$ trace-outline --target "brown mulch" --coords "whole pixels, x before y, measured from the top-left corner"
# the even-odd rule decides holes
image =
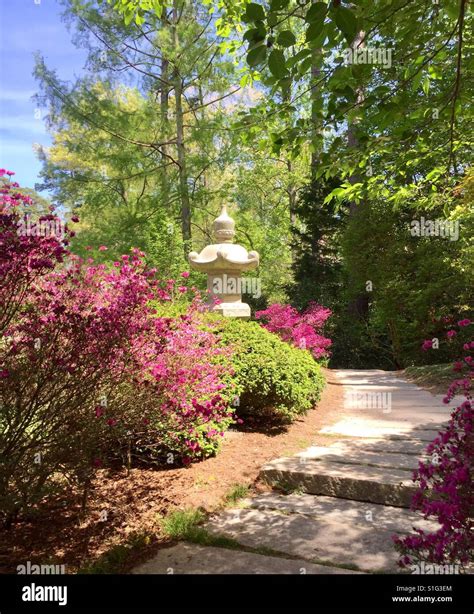
[[[235,431],[227,432],[219,455],[184,468],[158,469],[133,468],[128,476],[126,471],[98,471],[89,500],[86,516],[80,520],[80,503],[77,497],[66,493],[63,499],[39,510],[33,518],[19,522],[9,530],[0,531],[0,573],[15,573],[17,565],[30,563],[47,564],[66,564],[66,573],[74,573],[87,563],[93,561],[113,546],[129,540],[135,534],[146,534],[150,536],[148,545],[140,548],[134,563],[147,558],[155,551],[170,542],[160,532],[158,518],[173,509],[200,508],[207,512],[218,509],[233,486],[237,484],[253,485],[254,490],[261,491],[266,487],[256,482],[260,467],[269,460],[291,454],[314,443],[324,443],[325,437],[316,434],[322,427],[335,421],[342,407],[343,389],[330,370],[324,369],[327,385],[316,408],[288,427],[275,433]]]

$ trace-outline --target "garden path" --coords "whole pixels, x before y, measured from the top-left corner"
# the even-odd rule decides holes
[[[292,457],[274,459],[261,468],[260,478],[272,486],[274,490],[241,501],[239,505],[209,517],[200,534],[200,543],[185,542],[160,550],[154,558],[136,568],[133,572],[151,574],[168,573],[243,574],[266,573],[289,574],[398,572],[397,553],[393,547],[392,534],[410,532],[413,526],[434,530],[438,525],[407,509],[413,492],[412,473],[428,444],[447,421],[456,400],[448,406],[442,403],[442,396],[432,394],[405,380],[397,373],[379,370],[334,370],[334,374],[344,388],[344,404],[335,421],[318,431],[335,441],[324,446],[312,446]]]

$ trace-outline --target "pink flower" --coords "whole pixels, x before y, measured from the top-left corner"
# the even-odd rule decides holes
[[[456,336],[456,331],[452,330],[450,330],[446,333],[448,338],[452,338]]]
[[[463,327],[467,326],[471,324],[471,322],[468,318],[458,321],[458,325],[459,327]]]
[[[184,278],[189,278],[190,274],[189,272],[185,271],[181,273],[181,277]]]
[[[98,251],[103,252],[103,251],[107,251],[108,248],[104,245],[100,245],[102,246],[99,246]]]
[[[429,340],[425,340],[422,345],[422,350],[425,351],[432,349],[433,345],[433,341],[428,339]]]
[[[256,312],[255,317],[263,321],[263,325],[267,330],[280,336],[282,340],[302,349],[310,350],[315,358],[321,358],[329,355],[329,348],[332,343],[330,339],[325,337],[321,334],[324,324],[331,314],[330,310],[312,301],[304,312],[300,313],[293,307],[289,305],[273,304],[265,310]]]
[[[187,287],[183,286],[179,286],[178,289],[179,292],[182,293],[186,293],[187,291]]]
[[[71,218],[71,221],[75,223],[79,222],[79,217],[77,215],[73,215]]]
[[[112,427],[113,425],[114,427],[117,423],[117,420],[112,418],[111,418],[107,420],[107,424]]]

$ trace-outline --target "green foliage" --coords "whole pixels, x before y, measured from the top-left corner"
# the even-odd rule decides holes
[[[262,6],[256,3],[251,2],[247,7],[244,16],[245,21],[250,22],[262,21],[265,19],[265,15],[264,10]]]
[[[284,342],[255,322],[248,322],[231,319],[222,319],[216,327],[223,343],[232,347],[233,351],[231,360],[234,371],[233,379],[238,397],[235,403],[237,415],[249,422],[267,420],[288,423],[315,406],[324,385],[324,380],[320,368],[308,351],[296,348]]]
[[[142,25],[145,21],[145,12],[151,11],[159,17],[161,17],[163,10],[170,4],[165,0],[107,0],[108,4],[111,4],[116,11],[123,16],[124,22],[127,26],[133,21],[138,25]]]
[[[357,20],[354,14],[351,10],[343,6],[339,6],[334,9],[334,19],[336,24],[339,29],[344,35],[346,39],[349,44],[353,41],[357,31]]]
[[[311,301],[315,301],[333,310],[338,308],[342,286],[342,268],[343,264],[340,249],[341,237],[346,224],[347,212],[345,207],[336,207],[332,204],[324,204],[324,198],[338,185],[336,180],[325,181],[321,179],[301,191],[296,208],[297,222],[292,228],[292,247],[294,279],[287,289],[291,302],[300,310],[306,308]]]
[[[460,205],[453,207],[451,214],[445,217],[441,200],[435,195],[418,203],[425,206],[417,210],[412,203],[394,210],[388,209],[383,202],[368,202],[358,209],[356,214],[348,218],[342,230],[338,255],[341,264],[338,275],[339,288],[328,333],[333,340],[331,366],[351,368],[401,368],[405,366],[454,359],[455,346],[447,343],[440,351],[423,352],[419,340],[439,336],[440,330],[439,319],[469,313],[470,291],[472,284],[472,266],[466,262],[471,242],[467,215],[459,212]],[[457,241],[435,236],[418,237],[411,234],[411,223],[424,217],[428,220],[452,221],[455,209],[464,221],[460,226],[460,235]]]
[[[337,190],[337,182],[317,181],[300,196],[297,209],[299,223],[294,228],[294,281],[287,290],[293,304],[302,309],[313,299],[333,309],[328,332],[333,341],[331,366],[350,368],[400,368],[406,365],[453,359],[454,346],[446,345],[439,352],[423,353],[419,339],[436,337],[438,325],[432,320],[467,312],[469,305],[469,288],[472,284],[472,209],[468,203],[472,202],[472,171],[468,171],[459,186],[441,196],[434,192],[420,193],[417,200],[395,208],[387,207],[385,202],[368,200],[350,213],[348,206],[339,206],[327,201],[327,194]],[[459,240],[433,236],[411,236],[411,224],[423,217],[428,220],[436,220],[459,224]]]
[[[259,78],[271,93],[260,104],[266,111],[259,122],[253,109],[248,112],[248,121],[264,140],[275,113],[281,120],[279,131],[274,133],[275,154],[290,150],[297,155],[302,142],[315,144],[315,135],[319,132],[317,178],[337,177],[344,182],[332,196],[340,201],[362,202],[368,197],[398,204],[418,195],[421,185],[438,190],[450,183],[450,174],[459,176],[472,160],[469,121],[473,84],[463,77],[472,69],[471,44],[468,33],[472,30],[472,17],[467,1],[401,3],[397,0],[374,2],[366,0],[353,4],[310,2],[298,4],[292,2],[252,3],[248,9],[255,18],[238,44],[259,45],[260,51],[253,50],[248,57],[251,75]],[[245,14],[246,2],[242,2],[231,12],[220,2],[223,22],[239,24],[239,15]],[[342,139],[341,130],[353,130],[352,139]],[[382,55],[368,60],[368,52]],[[352,178],[357,169],[361,169],[356,182]]]

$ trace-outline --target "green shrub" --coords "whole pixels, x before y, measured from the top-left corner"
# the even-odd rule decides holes
[[[234,319],[216,319],[217,316],[207,315],[216,325],[215,330],[220,336],[221,343],[234,349],[230,359],[235,373],[232,377],[238,397],[235,403],[237,415],[245,420],[252,419],[275,421],[286,423],[290,422],[313,407],[319,398],[324,382],[320,367],[314,360],[309,352],[292,346],[283,341],[276,335],[268,331],[255,322],[251,322]]]

